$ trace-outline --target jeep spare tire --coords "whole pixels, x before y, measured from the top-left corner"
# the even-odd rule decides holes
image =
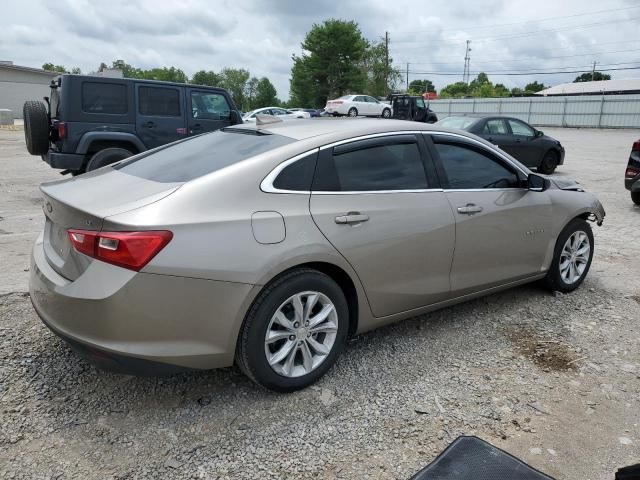
[[[33,155],[43,155],[47,154],[49,147],[49,124],[48,115],[44,104],[39,101],[26,101],[23,107],[24,131],[26,144],[28,152]]]
[[[101,150],[94,154],[89,161],[86,168],[87,173],[89,171],[95,170],[124,159],[133,155],[133,153],[126,149],[113,147]]]

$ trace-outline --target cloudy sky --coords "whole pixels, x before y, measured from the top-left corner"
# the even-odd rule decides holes
[[[95,1],[79,0],[19,0],[3,7],[3,33],[0,45],[0,60],[10,60],[19,65],[39,67],[46,62],[81,68],[83,72],[94,71],[100,63],[120,59],[139,67],[176,66],[190,75],[199,69],[218,70],[226,66],[247,68],[252,75],[270,77],[282,99],[288,98],[291,55],[300,53],[300,43],[313,24],[331,18],[357,20],[364,35],[372,41],[389,32],[393,62],[404,70],[408,61],[410,78],[431,78],[437,88],[462,79],[466,39],[471,40],[471,72],[486,71],[492,81],[503,83],[509,87],[521,87],[534,79],[549,84],[571,81],[576,73],[532,75],[528,72],[587,70],[594,60],[601,69],[640,66],[640,3],[636,0],[610,0],[606,2],[590,0],[432,0],[428,1],[382,0],[233,0],[210,1],[124,0]],[[640,70],[609,71],[615,79],[640,77]],[[524,76],[504,75],[499,72],[528,73]]]

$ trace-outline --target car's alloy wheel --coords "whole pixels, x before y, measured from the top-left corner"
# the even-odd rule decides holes
[[[338,329],[337,311],[334,305],[328,297],[320,292],[314,291],[306,291],[295,294],[289,298],[280,306],[271,319],[265,337],[265,354],[272,369],[277,373],[286,377],[297,377],[308,374],[320,366],[326,359],[334,345]]]
[[[557,167],[558,163],[558,157],[556,153],[552,151],[548,151],[545,155],[538,169],[539,173],[546,174],[548,175],[553,173]]]
[[[352,107],[348,111],[348,116],[351,117],[356,117],[358,116],[358,112],[357,109]]]
[[[247,376],[257,383],[274,391],[289,392],[303,388],[317,381],[335,362],[344,347],[349,329],[349,308],[343,291],[331,277],[319,271],[307,268],[299,268],[285,273],[270,282],[257,296],[247,314],[239,334],[236,352],[236,363]]]
[[[581,279],[583,275],[590,258],[591,245],[587,235],[584,231],[577,230],[567,239],[562,249],[559,261],[559,269],[561,277],[565,283],[571,285]]]
[[[387,119],[391,117],[391,111],[389,109],[385,108],[382,113],[382,117]]]

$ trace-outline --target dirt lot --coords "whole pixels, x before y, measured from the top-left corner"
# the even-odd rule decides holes
[[[37,184],[60,176],[38,159],[26,154],[21,132],[0,131],[0,266],[0,475],[4,478],[223,478],[406,479],[429,462],[459,434],[476,434],[557,478],[581,480],[613,479],[615,468],[640,461],[640,280],[640,208],[633,206],[621,180],[635,131],[548,129],[544,132],[561,140],[567,150],[566,163],[557,174],[572,176],[598,194],[607,211],[604,227],[596,228],[596,252],[590,275],[580,289],[571,295],[553,295],[535,286],[518,288],[404,322],[353,339],[339,363],[315,387],[290,395],[274,395],[251,384],[236,368],[161,378],[140,378],[103,373],[84,362],[43,326],[33,311],[26,293],[29,248],[42,224]]]

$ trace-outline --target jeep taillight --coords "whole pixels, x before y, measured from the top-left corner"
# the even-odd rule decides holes
[[[67,134],[67,130],[66,123],[64,122],[59,122],[56,124],[58,139],[62,140],[66,138]]]
[[[631,179],[635,177],[640,174],[640,168],[638,167],[628,166],[626,169],[625,174],[625,178]]]

